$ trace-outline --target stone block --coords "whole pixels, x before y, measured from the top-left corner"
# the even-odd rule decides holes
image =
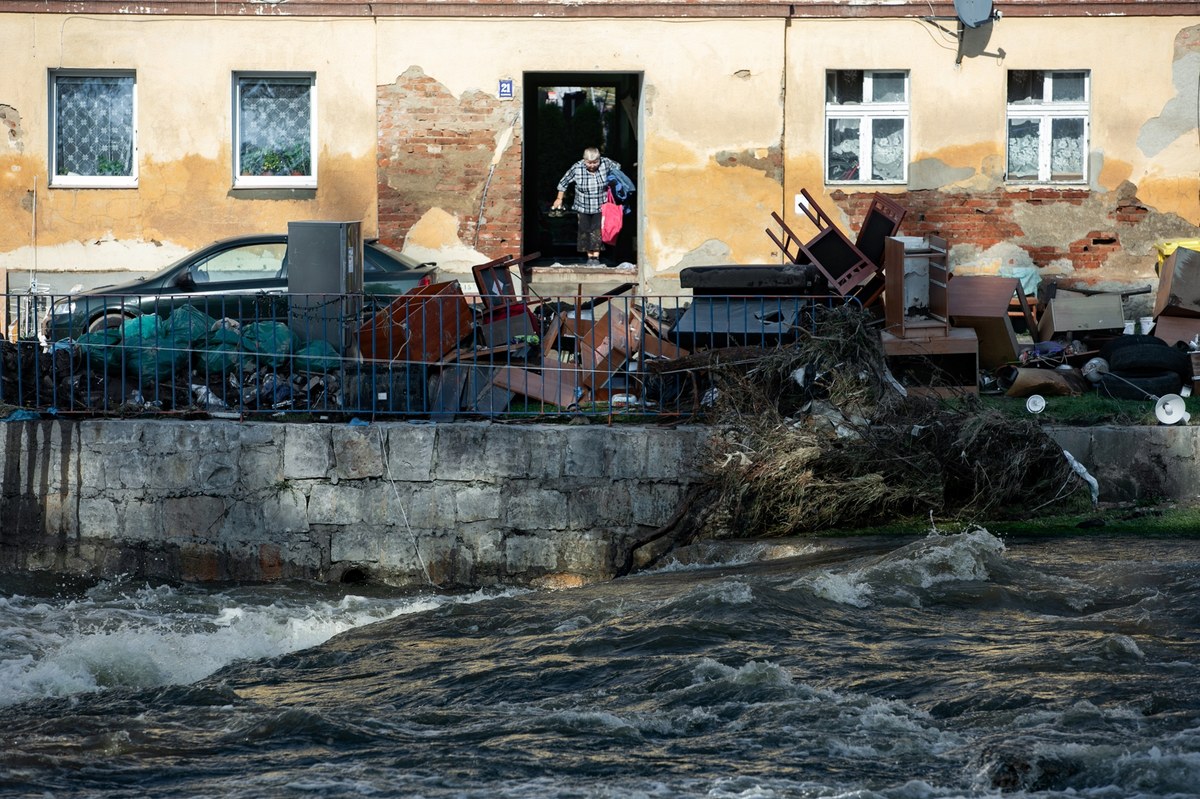
[[[44,495],[43,500],[43,515],[45,531],[48,536],[76,536],[78,529],[78,516],[76,510],[77,500],[72,494],[55,492]]]
[[[531,571],[558,571],[558,555],[547,540],[535,535],[509,534],[504,538],[504,561],[505,571],[512,576]]]
[[[501,498],[499,486],[492,484],[485,485],[471,485],[465,486],[454,493],[455,513],[455,522],[459,524],[481,521],[499,521],[501,509]]]
[[[141,447],[145,428],[144,423],[134,423],[124,420],[91,420],[80,424],[79,436],[81,447],[103,452],[120,451],[130,451]]]
[[[610,435],[605,443],[608,453],[608,468],[605,474],[617,480],[637,479],[647,474],[647,438],[644,430],[640,428],[620,427],[607,428]]]
[[[112,538],[116,536],[120,525],[117,507],[113,499],[107,496],[81,497],[78,507],[78,528],[80,536],[84,538]]]
[[[613,483],[603,479],[599,484],[579,486],[567,496],[569,527],[573,530],[586,530],[616,526],[623,526],[629,524],[630,507],[630,495],[628,486],[622,482]]]
[[[385,467],[385,476],[393,480],[402,481],[427,482],[432,479],[435,445],[437,434],[437,428],[431,425],[405,425],[389,425],[387,429],[387,449]]]
[[[563,457],[565,452],[563,433],[564,427],[560,425],[531,425],[524,428],[527,432],[527,445],[530,455],[528,473],[524,476],[536,480],[558,480],[564,475]]]
[[[637,482],[629,485],[632,514],[626,517],[634,524],[658,528],[666,523],[675,513],[687,491],[681,486],[653,483]]]
[[[325,478],[333,471],[333,453],[330,428],[324,425],[307,425],[291,424],[286,426],[283,451],[283,476],[285,480]]]
[[[699,467],[704,457],[703,442],[705,438],[693,434],[689,431],[680,432],[676,430],[645,428],[643,432],[646,440],[646,466],[641,478],[653,480],[680,480],[699,476]]]
[[[308,531],[307,499],[301,490],[293,486],[285,486],[266,496],[262,503],[262,533],[268,537],[283,533],[303,532]]]
[[[384,537],[378,529],[362,525],[354,527],[336,530],[331,535],[330,561],[336,563],[347,561],[361,563],[375,563],[381,559],[383,552],[383,541]]]
[[[261,502],[228,499],[226,513],[215,529],[213,535],[223,541],[260,541],[268,538],[263,527],[263,508]]]
[[[238,449],[236,462],[237,472],[237,482],[243,491],[253,492],[277,486],[284,481],[282,438],[278,443],[274,442],[246,444]]]
[[[348,485],[315,484],[311,490],[308,501],[308,520],[310,524],[350,525],[362,523],[364,519],[363,499],[365,494],[362,488]]]
[[[595,576],[612,576],[615,572],[614,557],[618,548],[613,545],[618,536],[608,531],[598,531],[587,533],[576,533],[563,536],[556,536],[553,542],[554,547],[557,571],[589,574]]]
[[[428,485],[414,485],[410,503],[403,507],[403,511],[391,519],[391,523],[401,529],[453,530],[456,522],[454,496],[458,487],[451,484],[435,484]]]
[[[214,540],[218,538],[227,512],[226,501],[222,498],[210,496],[171,497],[162,502],[161,531],[164,538],[171,539],[181,538],[203,540]]]
[[[217,494],[229,492],[239,481],[240,474],[238,453],[226,450],[202,452],[196,460],[194,473],[195,477],[194,485],[174,486],[170,488],[190,490],[208,494]]]
[[[331,431],[335,468],[335,474],[341,479],[360,479],[381,477],[383,473],[383,437],[382,428],[372,425],[367,427],[353,427],[343,426],[333,427]]]
[[[566,429],[566,434],[563,438],[563,475],[567,477],[596,479],[610,474],[609,462],[613,455],[609,448],[611,428],[596,426],[573,426]]]
[[[140,492],[132,491],[121,491],[114,494],[119,516],[118,532],[112,537],[117,539],[126,538],[136,541],[158,542],[164,535],[164,528],[162,522],[162,502],[156,499],[149,501],[142,498]]]
[[[433,477],[438,480],[473,482],[493,482],[497,480],[496,473],[482,457],[486,446],[487,430],[491,425],[484,423],[464,423],[438,426],[435,445]]]
[[[504,484],[502,508],[502,518],[503,526],[525,531],[565,530],[568,526],[567,496],[561,492],[540,487],[540,482],[511,480]]]
[[[491,425],[487,428],[482,453],[482,464],[486,465],[488,471],[497,479],[512,477],[523,479],[529,477],[530,466],[532,458],[540,454],[531,452],[529,434],[523,426]]]

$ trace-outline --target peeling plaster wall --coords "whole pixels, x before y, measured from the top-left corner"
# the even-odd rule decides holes
[[[777,210],[802,234],[808,223],[792,214],[792,196],[806,187],[855,230],[875,186],[823,184],[825,69],[903,68],[912,74],[909,185],[879,187],[911,208],[904,232],[947,235],[959,266],[987,270],[1025,262],[1051,274],[1102,284],[1153,281],[1153,242],[1166,238],[1200,235],[1200,180],[1196,93],[1200,72],[1200,17],[1003,18],[983,48],[1006,57],[970,56],[956,69],[953,44],[920,19],[655,19],[174,17],[130,15],[4,14],[0,43],[9,60],[0,84],[0,268],[23,270],[31,266],[36,186],[37,264],[41,270],[151,270],[220,236],[283,228],[290,219],[362,218],[365,230],[469,280],[470,264],[520,250],[521,207],[546,199],[521,196],[524,149],[521,77],[526,72],[632,72],[644,75],[639,123],[638,262],[643,290],[677,293],[679,269],[699,264],[776,262],[780,256],[762,230]],[[135,189],[48,189],[46,72],[57,67],[133,69],[138,77],[139,187]],[[232,74],[239,70],[316,72],[319,188],[315,191],[232,191]],[[1007,69],[1090,68],[1093,100],[1088,187],[1006,186],[1004,176],[1005,76]],[[518,97],[501,101],[496,95],[499,78],[515,79]]]
[[[10,57],[0,76],[0,120],[7,144],[0,146],[0,268],[27,269],[33,265],[33,191],[37,189],[37,267],[46,271],[154,270],[188,251],[222,237],[252,232],[282,231],[292,219],[363,219],[366,232],[376,229],[375,170],[374,24],[369,20],[186,18],[120,16],[2,15],[0,49]],[[47,72],[59,67],[136,70],[139,186],[135,189],[64,189],[48,187]],[[314,191],[232,191],[232,73],[253,70],[312,72],[317,73],[318,189]]]
[[[1196,95],[1200,77],[1200,26],[1195,18],[1115,18],[1019,19],[1006,17],[994,25],[986,51],[1004,50],[1004,58],[968,57],[956,69],[954,44],[921,20],[813,20],[790,27],[789,51],[785,197],[790,198],[805,187],[850,229],[856,230],[875,191],[893,195],[910,210],[901,232],[913,235],[936,233],[949,238],[957,270],[990,272],[1033,265],[1045,276],[1103,286],[1153,284],[1156,241],[1200,234],[1200,144],[1197,129]],[[824,185],[824,74],[826,69],[908,69],[911,92],[909,178],[907,186]],[[1005,86],[1009,69],[1082,69],[1091,71],[1090,186],[1022,186],[1005,184]],[[786,219],[802,234],[810,230],[805,219],[794,215],[789,200]],[[863,48],[871,40],[887,46]]]
[[[782,202],[782,125],[783,23],[777,20],[460,20],[449,26],[444,20],[386,19],[379,22],[380,42],[404,42],[404,47],[380,46],[377,78],[381,108],[398,105],[407,112],[380,119],[380,226],[385,239],[407,235],[405,250],[464,270],[463,254],[475,248],[476,222],[493,146],[520,107],[523,72],[636,72],[645,75],[640,113],[639,261],[645,286],[676,293],[678,268],[696,263],[762,262],[771,251],[762,223]],[[520,197],[520,123],[489,184],[477,250],[491,259],[518,247],[508,219],[519,221],[519,205],[549,198]],[[515,79],[519,96],[510,102],[494,97],[502,76]],[[463,110],[469,106],[489,109],[472,118]],[[445,131],[447,142],[432,141],[434,130]],[[461,58],[463,42],[469,42],[472,58]],[[443,109],[443,117],[429,116],[434,107]],[[416,227],[403,233],[410,219]]]

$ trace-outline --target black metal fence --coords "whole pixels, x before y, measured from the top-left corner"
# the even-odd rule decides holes
[[[189,417],[327,419],[411,418],[435,420],[502,416],[603,415],[692,416],[702,406],[706,387],[693,367],[703,351],[733,347],[770,348],[786,345],[813,328],[819,309],[845,304],[839,296],[644,296],[619,292],[593,297],[568,296],[530,299],[465,295],[453,281],[400,296],[251,294],[242,296],[189,294],[181,297],[12,295],[5,297],[10,316],[0,353],[0,420],[14,413],[97,416],[161,414]]]

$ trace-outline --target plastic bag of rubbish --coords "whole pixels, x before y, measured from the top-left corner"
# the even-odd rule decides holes
[[[315,340],[304,346],[296,353],[294,361],[294,368],[299,371],[308,372],[325,372],[335,370],[340,362],[340,354],[330,343],[324,340]]]
[[[229,410],[228,404],[218,396],[212,392],[210,388],[204,385],[191,384],[190,388],[193,395],[195,405],[199,408],[210,411],[225,411]]]
[[[244,371],[264,367],[278,368],[288,362],[295,349],[296,337],[285,324],[278,322],[256,322],[242,328],[241,341],[243,353],[242,365]]]
[[[188,343],[172,336],[170,330],[161,318],[154,314],[145,314],[125,321],[121,327],[122,346],[117,354],[117,358],[122,358],[126,368],[145,380],[153,380],[169,376],[187,361],[189,353]]]
[[[172,311],[165,323],[165,328],[168,336],[174,340],[191,346],[205,338],[217,320],[191,305],[184,305]]]
[[[291,404],[294,394],[294,390],[289,380],[285,377],[273,372],[265,372],[260,379],[253,383],[248,383],[242,394],[242,401],[244,406],[263,409],[287,407]]]
[[[82,355],[86,358],[91,369],[104,373],[110,366],[120,367],[120,356],[121,328],[106,328],[81,335],[76,341]]]
[[[238,365],[241,339],[239,330],[226,327],[219,327],[207,334],[197,351],[196,364],[197,369],[206,374],[221,374],[232,370]]]

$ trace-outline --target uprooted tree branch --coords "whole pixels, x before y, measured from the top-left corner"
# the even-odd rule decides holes
[[[714,428],[705,480],[695,486],[673,520],[634,545],[628,564],[651,562],[674,545],[701,538],[794,536],[829,530],[871,527],[908,518],[954,520],[1028,518],[1052,505],[1079,501],[1087,486],[1066,459],[1061,448],[1037,424],[983,409],[973,394],[947,398],[907,395],[888,371],[877,331],[868,325],[869,315],[849,307],[824,311],[811,334],[790,345],[749,356],[744,349],[722,359],[715,350],[703,364],[687,364],[688,370],[702,370],[714,401],[712,420]],[[661,368],[679,369],[678,361]]]

